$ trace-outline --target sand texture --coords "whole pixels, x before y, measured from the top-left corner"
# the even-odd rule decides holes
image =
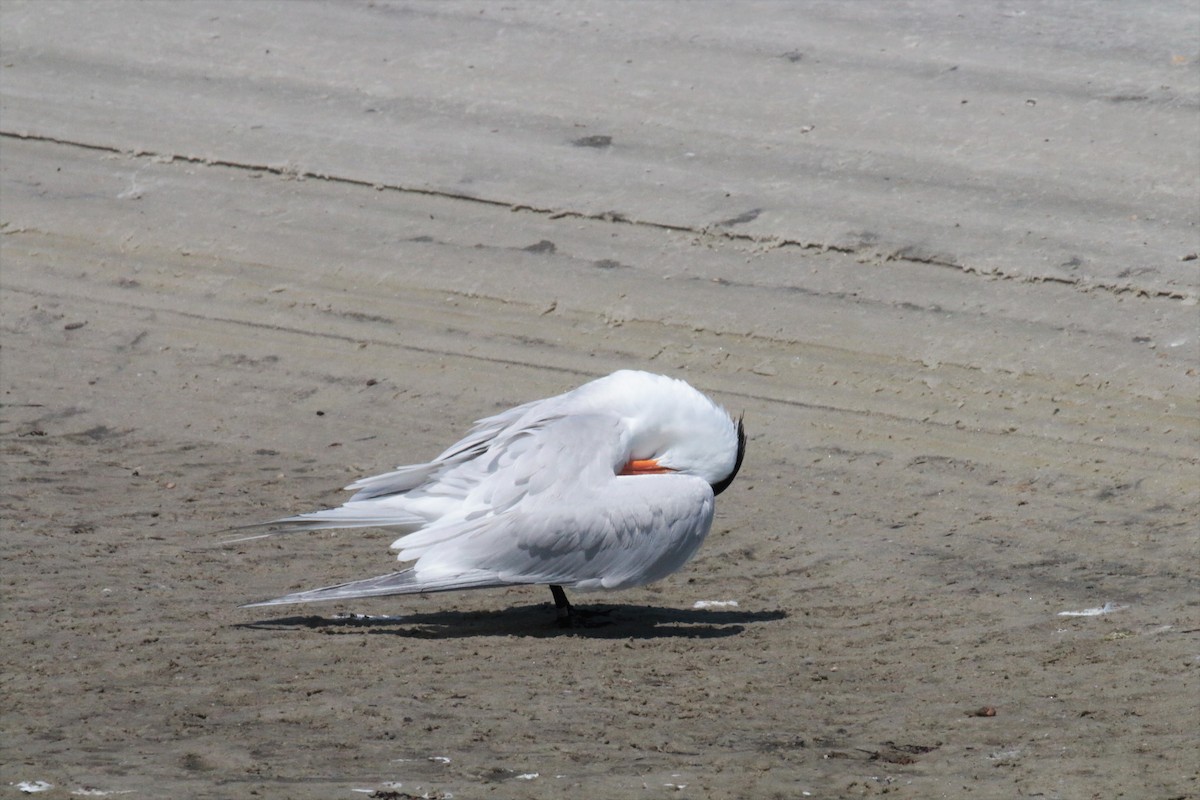
[[[900,798],[1197,798],[1200,704],[1200,308],[1200,12],[1185,2],[844,3],[4,2],[0,6],[0,513],[2,558],[0,796],[174,798]],[[339,503],[352,479],[434,456],[479,418],[628,366],[683,377],[746,419],[749,453],[702,550],[685,569],[649,588],[574,599],[612,614],[607,627],[559,631],[544,587],[247,610],[238,604],[393,570],[388,531],[318,532],[222,547],[225,528]]]

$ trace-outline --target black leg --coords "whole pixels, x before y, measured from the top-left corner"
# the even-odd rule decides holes
[[[568,600],[562,587],[557,585],[551,585],[550,587],[554,600],[557,611],[558,624],[563,627],[570,627],[572,624],[573,614],[573,610]]]
[[[610,621],[593,621],[596,616],[607,616],[612,610],[597,611],[593,610],[577,610],[570,604],[562,587],[557,585],[550,586],[557,611],[557,624],[563,628],[592,628],[610,624]]]

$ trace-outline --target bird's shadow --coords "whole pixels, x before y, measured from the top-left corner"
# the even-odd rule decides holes
[[[565,628],[558,626],[553,606],[545,603],[510,607],[504,610],[475,612],[444,611],[388,616],[342,614],[326,617],[315,615],[281,617],[237,624],[240,629],[280,631],[314,629],[327,634],[353,635],[382,634],[425,639],[447,639],[496,636],[516,636],[540,638],[563,636],[622,639],[693,638],[701,639],[734,636],[744,631],[746,625],[784,619],[788,614],[783,610],[747,611],[732,609],[683,609],[655,606],[622,605],[600,609],[574,606],[587,620],[583,624]]]

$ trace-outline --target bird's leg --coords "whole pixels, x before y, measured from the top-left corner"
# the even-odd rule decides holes
[[[551,585],[550,587],[557,611],[558,624],[562,627],[568,627],[572,625],[573,615],[573,610],[571,605],[568,600],[562,587],[557,585]]]
[[[611,613],[611,609],[602,611],[582,610],[577,610],[570,604],[562,587],[557,585],[550,586],[557,610],[557,624],[563,628],[581,627],[586,628],[598,627],[612,623],[608,620],[602,621],[594,621],[593,618],[597,616],[606,616]]]

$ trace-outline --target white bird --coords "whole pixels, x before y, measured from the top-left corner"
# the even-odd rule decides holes
[[[431,461],[359,480],[346,488],[356,492],[344,505],[262,524],[287,531],[384,526],[405,532],[391,545],[401,562],[416,561],[410,568],[373,578],[291,594],[245,607],[531,584],[550,585],[561,625],[571,624],[573,612],[563,587],[579,591],[616,590],[652,583],[679,569],[698,549],[712,526],[715,497],[730,485],[742,464],[746,440],[742,423],[682,380],[625,369],[555,397],[531,402],[477,422],[464,438]]]

